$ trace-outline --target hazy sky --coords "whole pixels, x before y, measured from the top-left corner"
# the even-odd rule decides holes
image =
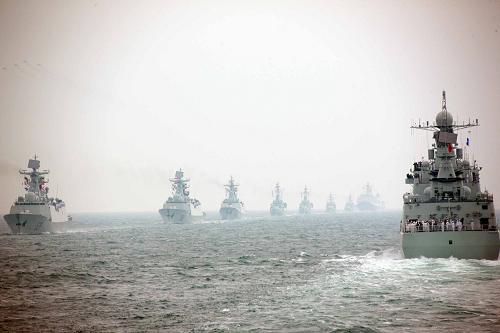
[[[51,191],[66,200],[70,211],[156,211],[171,192],[168,179],[181,166],[192,180],[192,192],[208,211],[217,209],[224,196],[223,185],[232,174],[241,185],[240,194],[248,209],[269,209],[272,186],[279,180],[290,208],[296,210],[304,184],[310,187],[315,208],[323,208],[329,192],[333,192],[341,208],[350,192],[356,197],[365,182],[370,181],[390,208],[401,208],[403,192],[410,190],[403,180],[413,161],[425,155],[430,136],[409,130],[410,121],[433,120],[441,105],[441,90],[447,89],[449,111],[460,120],[479,118],[481,126],[470,133],[474,156],[483,167],[481,183],[500,200],[500,142],[500,1],[198,1],[0,1],[0,212],[6,213],[15,197],[22,192],[17,169],[26,167],[28,158],[37,152],[43,167],[51,169]],[[459,136],[462,143],[469,133]]]

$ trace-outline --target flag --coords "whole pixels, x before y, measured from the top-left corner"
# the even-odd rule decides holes
[[[469,146],[470,144],[470,140],[468,137],[466,140],[466,145]]]
[[[448,146],[448,151],[450,154],[453,150],[453,148],[452,144],[449,143]]]

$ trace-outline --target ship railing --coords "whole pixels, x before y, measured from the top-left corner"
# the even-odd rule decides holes
[[[16,207],[17,206],[22,205],[44,205],[47,203],[45,202],[15,202]]]
[[[456,222],[437,222],[433,223],[429,222],[410,222],[401,224],[401,232],[407,233],[424,232],[450,232],[473,231],[494,231],[498,230],[497,225],[486,225],[474,222],[469,225],[465,225],[460,221]]]
[[[480,202],[478,203],[485,202],[483,203],[489,202],[493,202],[493,195],[483,196],[479,196],[475,198],[468,199],[464,198],[438,198],[434,197],[426,199],[422,196],[410,196],[404,197],[404,203],[407,204],[433,203],[449,203],[472,202]]]

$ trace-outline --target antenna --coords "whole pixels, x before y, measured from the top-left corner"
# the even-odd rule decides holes
[[[445,90],[443,90],[442,95],[442,111],[447,111],[446,100],[446,94]]]

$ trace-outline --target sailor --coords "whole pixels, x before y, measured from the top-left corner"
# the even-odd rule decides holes
[[[429,224],[426,220],[423,225],[423,231],[428,232],[429,232]]]

